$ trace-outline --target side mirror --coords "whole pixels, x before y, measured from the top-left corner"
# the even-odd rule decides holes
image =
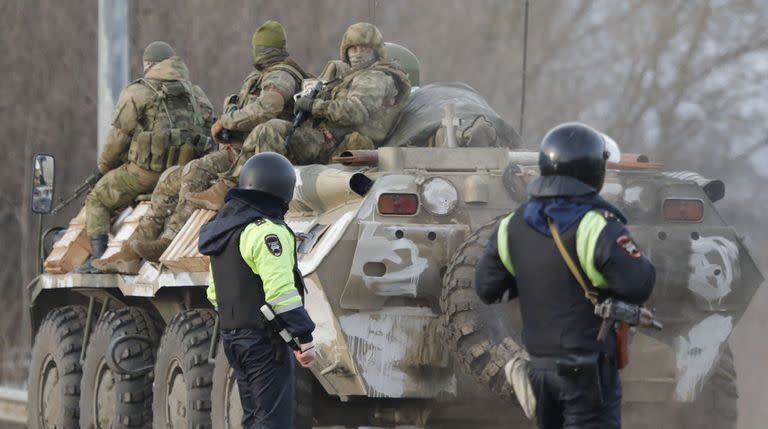
[[[52,208],[54,192],[55,164],[55,160],[52,155],[44,154],[35,154],[33,161],[33,167],[32,200],[31,208],[34,213],[41,214],[47,214],[51,212]]]

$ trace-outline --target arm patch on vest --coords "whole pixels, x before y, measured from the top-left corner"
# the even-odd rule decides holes
[[[627,235],[623,235],[616,239],[617,244],[624,249],[624,250],[630,257],[638,258],[644,254],[638,245]]]
[[[265,236],[264,240],[267,247],[270,253],[277,257],[282,256],[282,246],[280,241],[277,235],[273,234],[270,234]]]

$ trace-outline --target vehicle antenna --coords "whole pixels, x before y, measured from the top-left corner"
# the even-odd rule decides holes
[[[371,24],[376,25],[376,0],[369,0],[368,8],[369,20]]]
[[[522,74],[521,103],[520,112],[519,133],[522,138],[523,135],[523,129],[525,108],[526,92],[526,79],[527,57],[528,33],[529,9],[529,0],[525,0],[524,17],[524,26],[523,49]]]

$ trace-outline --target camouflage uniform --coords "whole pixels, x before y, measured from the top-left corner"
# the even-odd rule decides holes
[[[152,260],[160,256],[158,252],[169,244],[197,207],[188,200],[186,195],[206,190],[212,181],[220,177],[230,186],[236,184],[240,166],[251,154],[241,154],[242,143],[237,136],[248,135],[256,125],[274,118],[291,119],[293,112],[293,95],[301,86],[302,80],[310,75],[299,65],[288,57],[284,49],[284,33],[274,42],[259,36],[265,27],[272,32],[283,33],[282,27],[274,21],[268,21],[254,34],[254,62],[258,68],[246,76],[238,95],[228,97],[223,109],[224,113],[219,120],[223,128],[233,137],[222,143],[224,147],[190,163],[161,179],[153,194],[150,214],[141,220],[139,229],[142,233],[137,238],[145,244],[132,244],[132,248],[145,258]],[[268,65],[261,65],[263,54],[257,50],[261,45],[257,43],[271,43],[269,53],[279,53],[268,57]],[[148,243],[159,236],[162,242]]]
[[[335,60],[327,66],[342,75],[340,81],[327,85],[311,105],[312,122],[307,122],[296,130],[288,146],[284,146],[284,138],[291,124],[282,120],[272,120],[256,127],[244,144],[243,152],[257,152],[272,151],[285,155],[295,164],[327,163],[332,153],[350,149],[373,149],[381,145],[403,109],[410,93],[410,83],[406,74],[398,67],[386,61],[382,37],[375,25],[360,22],[349,27],[344,36],[341,46],[341,58],[344,63],[349,63],[348,49],[352,46],[367,46],[373,49],[377,62],[358,70],[341,68]]]
[[[99,170],[105,174],[86,198],[87,230],[90,237],[106,235],[110,227],[110,217],[116,211],[127,206],[140,194],[150,192],[174,155],[183,158],[188,151],[199,152],[210,127],[213,109],[202,89],[189,83],[189,70],[179,57],[172,57],[152,66],[142,78],[125,87],[118,100],[107,141],[98,161]]]

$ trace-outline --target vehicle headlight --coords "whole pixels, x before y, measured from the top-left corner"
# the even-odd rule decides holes
[[[427,211],[432,214],[442,216],[450,214],[456,207],[458,200],[458,192],[451,182],[441,178],[430,178],[423,183],[421,195],[422,197],[422,204]]]

